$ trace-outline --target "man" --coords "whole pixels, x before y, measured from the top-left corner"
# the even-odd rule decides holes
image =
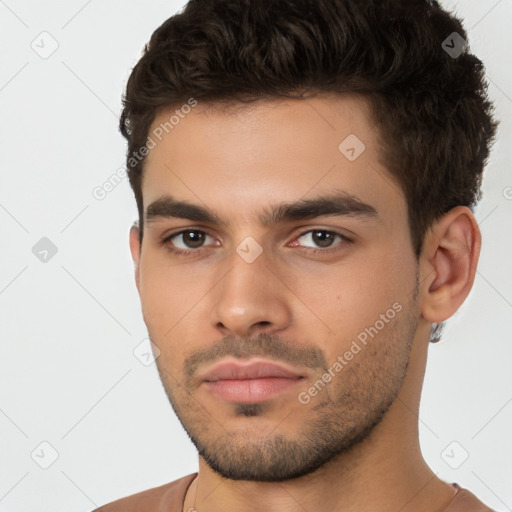
[[[480,195],[481,178],[497,128],[486,92],[482,63],[469,52],[462,23],[431,0],[193,0],[156,30],[128,81],[120,129],[129,142],[127,164],[139,211],[139,223],[130,230],[130,245],[142,309],[164,388],[176,414],[199,452],[199,471],[163,486],[139,493],[96,509],[103,512],[126,511],[312,511],[466,512],[491,510],[468,491],[438,478],[424,462],[418,441],[418,411],[429,341],[438,341],[445,321],[459,309],[472,289],[482,240],[473,212]]]

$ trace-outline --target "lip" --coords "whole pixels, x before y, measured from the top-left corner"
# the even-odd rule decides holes
[[[296,379],[303,376],[277,363],[266,360],[253,360],[246,363],[241,363],[237,361],[224,361],[216,365],[209,371],[202,376],[202,380],[209,381],[228,380],[262,379],[260,378],[283,378]]]
[[[252,360],[246,363],[241,363],[237,361],[224,361],[216,365],[201,377],[203,383],[212,394],[227,401],[233,402],[254,403],[267,400],[283,392],[303,380],[305,376],[281,365],[270,361],[262,360]]]

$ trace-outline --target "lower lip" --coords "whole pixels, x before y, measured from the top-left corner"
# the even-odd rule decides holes
[[[303,379],[301,378],[294,379],[279,377],[269,377],[267,378],[228,380],[208,381],[204,382],[211,393],[227,401],[233,402],[254,403],[267,400],[279,394],[292,387]]]

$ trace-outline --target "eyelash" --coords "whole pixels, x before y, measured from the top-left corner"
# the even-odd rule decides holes
[[[187,257],[201,253],[207,247],[201,247],[197,249],[191,249],[187,250],[169,246],[168,242],[172,239],[182,234],[192,232],[201,233],[210,236],[205,231],[197,229],[187,229],[172,234],[164,238],[161,243],[169,252],[178,256]],[[311,229],[302,233],[296,237],[298,239],[309,233],[316,232],[321,232],[339,236],[345,243],[343,244],[339,244],[333,248],[322,249],[306,248],[310,253],[315,254],[321,253],[322,255],[331,254],[341,250],[339,246],[350,245],[354,241],[338,231],[322,229]]]

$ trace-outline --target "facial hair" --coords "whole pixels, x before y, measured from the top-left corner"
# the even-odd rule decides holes
[[[419,319],[417,304],[419,285],[417,274],[415,288],[411,300],[350,362],[309,404],[299,404],[307,413],[294,436],[286,435],[278,431],[278,424],[269,434],[224,425],[221,418],[215,418],[196,397],[195,392],[198,385],[195,379],[196,371],[202,364],[215,361],[226,356],[245,359],[260,356],[294,365],[309,367],[320,379],[329,366],[322,351],[316,346],[300,347],[287,343],[276,335],[263,333],[251,338],[243,338],[227,335],[213,346],[194,352],[185,359],[183,374],[178,379],[165,369],[161,361],[157,358],[157,366],[164,389],[177,416],[190,439],[209,466],[226,479],[266,482],[280,482],[308,475],[338,456],[347,452],[367,438],[381,421],[399,393],[406,373],[414,337]],[[241,403],[232,404],[236,418],[263,418],[271,405],[265,402],[251,404]]]

